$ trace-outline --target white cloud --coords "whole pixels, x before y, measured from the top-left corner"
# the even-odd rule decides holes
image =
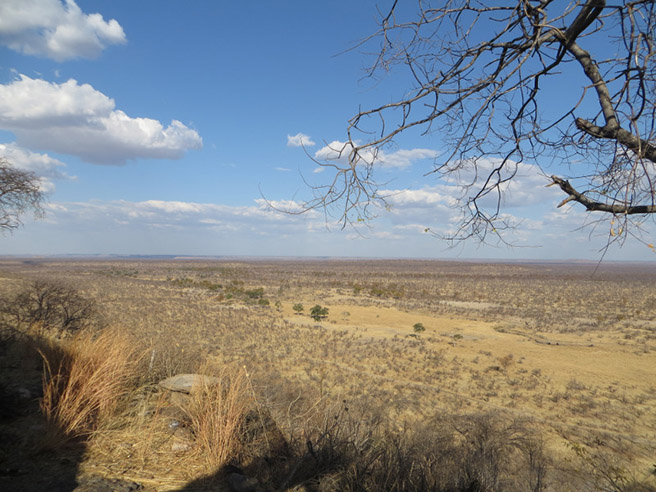
[[[389,231],[383,231],[369,230],[364,234],[360,234],[353,232],[347,234],[347,239],[351,240],[355,240],[366,241],[372,239],[382,241],[390,241],[407,240],[408,236],[405,234]]]
[[[180,158],[186,150],[202,148],[202,140],[198,133],[175,119],[166,128],[157,120],[146,118],[133,118],[116,109],[114,100],[108,97],[87,84],[78,84],[75,79],[59,84],[22,76],[10,84],[0,85],[0,128],[12,131],[16,136],[19,144],[34,149],[50,150],[55,152],[77,156],[88,162],[100,164],[117,165],[125,164],[128,159],[143,158]]]
[[[282,213],[271,208],[266,201],[259,199],[251,206],[233,206],[218,204],[157,200],[134,202],[125,201],[58,203],[47,204],[46,222],[63,227],[73,226],[77,228],[83,227],[91,230],[121,227],[134,228],[138,230],[172,230],[189,231],[190,237],[203,231],[217,233],[233,232],[238,231],[259,236],[278,236],[309,232],[326,227],[322,219],[317,213],[301,216]],[[297,209],[299,205],[290,201],[274,202],[275,206]]]
[[[432,187],[426,187],[419,190],[386,190],[384,193],[387,202],[394,207],[418,207],[423,208],[428,207],[432,207],[439,204],[445,205],[451,202],[451,198],[447,195],[442,194]]]
[[[95,58],[109,45],[126,43],[124,30],[116,20],[105,21],[100,13],[85,14],[73,0],[1,0],[0,5],[0,42],[15,51],[28,55],[44,56],[59,61],[77,58]]]
[[[62,172],[60,168],[67,167],[63,162],[46,154],[32,152],[22,148],[13,143],[7,144],[0,144],[0,157],[6,158],[12,166],[21,169],[31,171],[41,177],[56,179],[70,179],[71,177]]]
[[[315,142],[311,138],[310,136],[304,134],[300,132],[293,136],[287,134],[287,146],[290,147],[303,147],[303,146],[307,147],[314,146]]]
[[[425,159],[434,159],[440,153],[434,150],[417,148],[418,149],[401,149],[394,152],[389,152],[367,148],[359,151],[359,155],[358,164],[377,166],[386,169],[403,169],[411,166],[414,161]],[[340,164],[344,165],[348,164],[350,155],[354,148],[351,143],[336,140],[316,151],[314,158],[320,161],[334,161]]]
[[[46,218],[29,222],[21,233],[5,238],[2,249],[7,254],[99,253],[146,254],[293,256],[442,257],[446,256],[516,258],[582,258],[599,259],[600,251],[609,237],[601,231],[589,237],[589,230],[579,230],[571,226],[587,213],[561,209],[534,220],[505,214],[505,218],[523,222],[518,230],[509,232],[503,237],[521,247],[512,249],[487,247],[474,242],[462,244],[454,250],[447,249],[447,244],[426,233],[424,217],[429,217],[430,207],[398,208],[400,216],[384,214],[369,227],[358,224],[355,229],[327,228],[322,214],[300,215],[280,214],[269,208],[263,200],[256,200],[251,206],[232,206],[219,204],[156,200],[148,200],[140,202],[110,201],[47,203]],[[622,251],[614,247],[606,259],[654,259],[650,248],[630,240]],[[431,218],[442,221],[440,227],[431,227],[432,232],[447,235],[453,232],[452,216],[437,213]],[[407,202],[422,202],[420,193]],[[653,232],[655,227],[650,222],[646,233]],[[293,202],[279,202],[283,204],[298,205]]]
[[[555,187],[546,188],[550,180],[542,171],[538,165],[508,161],[499,172],[498,177],[494,170],[500,166],[501,161],[497,159],[479,159],[474,163],[465,163],[460,170],[444,178],[445,188],[454,197],[472,197],[483,188],[488,177],[493,176],[486,188],[491,192],[478,200],[479,205],[486,207],[496,207],[498,194],[494,187],[498,180],[506,180],[497,187],[501,194],[501,204],[502,208],[532,207],[540,203],[546,203],[562,199],[562,193]]]
[[[42,191],[52,192],[56,189],[53,180],[62,179],[75,179],[60,170],[66,166],[64,163],[46,154],[32,152],[22,148],[13,143],[7,144],[0,144],[0,158],[6,158],[9,163],[16,168],[33,172],[40,178],[41,186]]]
[[[302,203],[291,200],[266,200],[261,198],[255,200],[255,201],[259,208],[264,210],[269,209],[293,213],[300,213],[306,210]],[[306,212],[307,217],[316,218],[317,216],[317,212],[313,210],[310,210]]]

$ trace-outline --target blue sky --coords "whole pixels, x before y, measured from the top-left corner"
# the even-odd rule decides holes
[[[393,74],[382,80],[366,79],[364,70],[373,60],[361,50],[347,50],[376,29],[378,15],[375,2],[325,2],[291,1],[270,2],[140,1],[4,0],[0,6],[0,153],[17,166],[37,172],[49,197],[44,220],[25,219],[24,227],[0,239],[0,254],[61,254],[72,253],[218,255],[515,258],[557,259],[576,258],[598,259],[609,230],[578,228],[590,218],[579,207],[554,207],[563,198],[527,162],[509,193],[505,211],[523,223],[509,238],[520,247],[492,247],[471,242],[453,249],[423,231],[428,227],[443,231],[452,224],[450,187],[424,175],[441,151],[438,138],[405,134],[386,155],[377,173],[386,191],[393,191],[390,210],[365,227],[343,229],[319,212],[293,217],[268,208],[261,195],[278,204],[309,197],[303,178],[319,184],[326,177],[298,144],[303,141],[310,156],[330,156],[330,143],[345,140],[347,121],[361,108],[373,107],[403,94],[403,77]],[[653,260],[655,255],[644,244],[629,240],[622,249],[612,248],[608,259]],[[391,2],[379,1],[382,10]]]

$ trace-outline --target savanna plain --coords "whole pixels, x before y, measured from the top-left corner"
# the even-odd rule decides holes
[[[63,491],[67,480],[81,490],[109,480],[115,490],[424,490],[447,491],[656,491],[656,263],[480,263],[463,261],[295,259],[4,259],[0,260],[2,413],[0,432],[0,487],[4,490],[41,490],[57,476]],[[159,383],[179,374],[205,375],[187,392],[170,391]],[[50,307],[46,297],[58,291]]]

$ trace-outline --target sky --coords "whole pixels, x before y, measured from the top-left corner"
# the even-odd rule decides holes
[[[520,224],[507,238],[515,247],[470,241],[452,248],[429,233],[454,227],[455,211],[450,207],[458,187],[426,174],[443,151],[437,138],[416,133],[402,135],[380,160],[376,172],[390,203],[372,222],[344,228],[318,210],[300,215],[282,214],[269,204],[291,207],[312,195],[309,184],[322,184],[329,178],[314,161],[334,157],[334,149],[346,140],[347,121],[362,108],[371,108],[397,98],[404,93],[404,77],[369,78],[365,71],[374,59],[356,44],[376,30],[380,13],[392,0],[315,2],[288,0],[273,2],[231,2],[135,0],[3,0],[0,4],[0,154],[17,167],[36,172],[48,197],[43,218],[24,217],[24,227],[0,237],[0,255],[108,254],[134,255],[391,257],[395,258],[598,259],[608,238],[608,228],[590,226],[591,217],[578,206],[555,207],[564,197],[536,172],[535,163],[523,163],[507,194],[504,211]],[[622,248],[610,248],[606,259],[652,261],[656,256],[644,243],[628,240]],[[653,236],[653,222],[645,225],[646,242]]]

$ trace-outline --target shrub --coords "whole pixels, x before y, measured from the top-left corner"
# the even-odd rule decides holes
[[[285,482],[277,490],[285,490],[289,484],[313,485],[312,490],[378,490],[403,492],[432,490],[438,492],[468,491],[493,492],[528,490],[539,492],[545,490],[546,475],[550,462],[536,433],[524,423],[499,414],[467,415],[441,415],[424,424],[401,428],[383,417],[371,414],[365,409],[345,407],[340,411],[326,411],[323,421],[313,424],[308,421],[300,432],[302,439],[295,439],[297,462],[287,474]]]
[[[298,314],[300,314],[304,309],[304,308],[303,304],[299,303],[297,303],[293,305],[292,309]]]
[[[423,324],[419,322],[413,325],[414,332],[416,333],[420,333],[426,330]]]
[[[259,299],[263,297],[264,293],[264,288],[260,287],[255,289],[245,291],[246,296],[251,299]]]

